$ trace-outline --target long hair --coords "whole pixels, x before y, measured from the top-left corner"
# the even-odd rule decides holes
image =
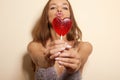
[[[41,42],[44,47],[46,45],[46,41],[50,38],[51,38],[50,28],[51,26],[48,20],[48,14],[49,4],[51,0],[49,0],[45,6],[43,10],[42,14],[40,18],[37,22],[32,31],[32,32],[33,41]],[[67,0],[69,5],[70,11],[70,17],[72,21],[72,27],[70,31],[69,31],[67,35],[67,39],[68,41],[72,41],[75,40],[75,44],[76,42],[77,44],[78,40],[82,40],[82,33],[77,24],[75,20],[72,8],[68,0]]]

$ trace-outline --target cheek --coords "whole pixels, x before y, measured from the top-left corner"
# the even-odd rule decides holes
[[[66,12],[65,16],[68,17],[70,17],[70,12]]]
[[[48,14],[49,22],[51,23],[55,17],[55,16],[53,12],[49,12]]]
[[[49,18],[49,21],[51,24],[53,19],[50,17]]]

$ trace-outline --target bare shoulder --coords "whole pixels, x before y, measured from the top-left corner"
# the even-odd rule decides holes
[[[79,46],[80,50],[81,50],[89,54],[92,52],[93,48],[91,43],[89,42],[81,42],[83,41],[79,42]]]
[[[37,52],[41,49],[43,49],[43,48],[42,44],[38,42],[33,42],[33,41],[29,43],[27,47],[28,52],[33,53],[33,52]]]

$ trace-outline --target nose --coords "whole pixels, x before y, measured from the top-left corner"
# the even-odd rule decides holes
[[[57,12],[62,12],[62,9],[61,8],[57,8]]]

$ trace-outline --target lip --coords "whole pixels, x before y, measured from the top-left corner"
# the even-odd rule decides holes
[[[55,16],[62,18],[63,17],[63,13],[59,12],[55,14],[57,15]]]

